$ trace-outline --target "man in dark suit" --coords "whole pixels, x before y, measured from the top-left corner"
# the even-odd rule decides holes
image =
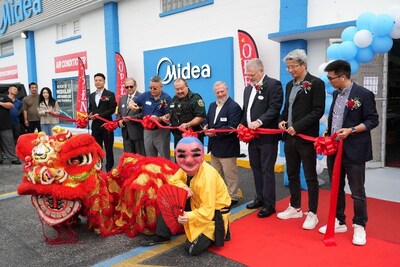
[[[339,139],[343,139],[343,152],[341,164],[341,173],[336,213],[335,232],[338,233],[348,231],[345,222],[345,190],[344,192],[346,174],[354,205],[354,211],[353,224],[354,232],[352,241],[354,245],[366,245],[366,234],[365,229],[368,218],[365,188],[365,163],[373,158],[372,153],[372,144],[370,131],[379,124],[379,117],[376,108],[375,97],[373,93],[367,89],[352,82],[350,78],[351,68],[349,62],[338,60],[330,63],[326,66],[325,71],[328,72],[328,78],[333,87],[339,89],[333,93],[333,99],[328,118],[328,130],[327,134],[337,133]],[[336,154],[327,157],[328,171],[331,179],[332,176]],[[326,225],[319,229],[320,232],[325,234],[326,230]]]
[[[113,168],[114,164],[113,146],[114,140],[114,132],[108,132],[102,125],[105,123],[101,120],[96,118],[96,115],[101,117],[110,121],[112,120],[112,115],[115,111],[116,107],[116,101],[114,93],[104,88],[105,82],[105,77],[103,73],[98,73],[94,75],[94,80],[96,91],[90,94],[89,101],[89,115],[92,116],[92,135],[100,146],[103,147],[103,141],[106,153],[106,171],[109,172]]]
[[[143,134],[143,127],[141,123],[129,120],[127,117],[135,119],[141,119],[142,115],[141,110],[137,109],[129,109],[129,102],[133,100],[135,96],[142,94],[137,91],[137,85],[136,81],[132,78],[127,78],[124,83],[125,88],[128,94],[122,95],[118,104],[118,110],[117,117],[123,119],[118,122],[120,127],[122,131],[123,144],[124,148],[124,152],[135,153],[140,154],[145,156],[145,152]]]
[[[283,92],[281,82],[264,74],[264,68],[261,59],[251,59],[246,66],[246,70],[251,82],[244,90],[244,100],[243,115],[241,120],[241,124],[249,128],[254,130],[258,128],[272,128],[276,129],[278,126],[278,120],[283,100]],[[262,208],[257,215],[261,218],[268,217],[275,213],[275,205],[276,199],[274,166],[276,161],[278,148],[278,142],[282,137],[279,135],[262,134],[257,138],[251,140],[248,147],[250,164],[253,172],[256,192],[256,199],[247,205],[248,209]]]
[[[232,206],[238,203],[238,187],[239,179],[238,170],[236,162],[237,158],[240,154],[240,143],[238,138],[236,132],[224,133],[217,133],[210,131],[205,133],[209,138],[208,147],[208,151],[211,152],[211,164],[220,174],[224,179],[227,185],[229,194],[232,201],[231,206]],[[229,97],[228,90],[226,83],[218,80],[214,85],[214,92],[218,100],[210,104],[206,119],[207,123],[207,127],[209,130],[218,129],[236,129],[240,121],[242,113],[242,109],[234,100]]]
[[[302,226],[303,229],[310,230],[314,229],[318,223],[317,213],[319,192],[319,187],[316,170],[316,153],[313,142],[305,140],[295,135],[302,134],[314,137],[318,137],[319,133],[319,120],[324,115],[325,101],[325,86],[322,80],[308,73],[307,68],[307,56],[304,50],[296,49],[287,54],[283,60],[287,66],[287,71],[291,74],[294,79],[288,82],[286,86],[286,93],[284,109],[280,117],[279,128],[287,131],[284,135],[285,142],[284,147],[289,185],[291,195],[289,206],[286,210],[277,214],[277,217],[281,219],[302,218],[303,214],[301,207],[300,167],[302,162],[308,190],[308,208],[307,216]]]

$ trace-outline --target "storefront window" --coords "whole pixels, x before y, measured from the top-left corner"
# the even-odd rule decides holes
[[[76,111],[75,107],[77,91],[77,77],[72,77],[68,78],[54,79],[53,82],[55,90],[54,94],[60,107],[61,113],[60,115],[70,118],[76,119]],[[59,124],[73,125],[73,123],[65,120],[61,120]],[[87,100],[90,93],[89,83],[87,83]],[[89,80],[89,76],[87,76],[86,79]]]
[[[13,40],[9,40],[11,41],[7,41],[0,44],[0,56],[2,56],[12,54],[14,53]]]

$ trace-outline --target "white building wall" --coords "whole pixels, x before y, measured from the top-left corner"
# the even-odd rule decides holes
[[[356,20],[358,16],[365,12],[371,12],[377,14],[385,13],[386,10],[392,6],[400,4],[399,0],[330,0],[308,0],[308,27],[330,24],[354,20]]]
[[[80,17],[81,33],[81,38],[72,41],[56,44],[57,36],[57,25],[55,24],[39,30],[35,32],[37,71],[39,89],[45,86],[52,88],[52,79],[78,76],[77,75],[77,71],[57,73],[55,73],[54,58],[60,56],[86,51],[88,59],[88,68],[85,73],[91,77],[98,72],[107,73],[106,68],[105,42],[104,27],[104,18],[103,9],[98,9],[91,12],[87,13]],[[90,88],[94,90],[94,83],[92,78],[91,81]]]
[[[234,52],[235,100],[242,105],[243,81],[238,48],[237,29],[244,30],[251,34],[257,45],[260,57],[264,62],[266,70],[269,76],[279,78],[279,44],[266,38],[269,33],[279,31],[279,0],[264,1],[260,0],[245,1],[239,0],[222,0],[214,1],[215,4],[160,18],[160,6],[153,1],[141,0],[135,1],[123,1],[119,2],[120,51],[126,61],[128,76],[133,76],[138,82],[138,88],[142,91],[148,85],[148,81],[144,81],[143,56],[143,51],[226,37],[234,37]],[[209,92],[212,93],[212,87]]]

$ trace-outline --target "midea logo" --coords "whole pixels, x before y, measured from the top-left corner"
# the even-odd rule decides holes
[[[156,72],[158,76],[163,77],[160,73],[160,68],[164,61],[167,65],[168,63],[165,75],[163,79],[163,84],[167,84],[174,80],[178,78],[191,79],[197,79],[201,77],[204,78],[211,78],[211,69],[210,65],[206,64],[202,65],[201,67],[197,65],[193,65],[189,62],[186,63],[186,65],[182,65],[179,63],[175,65],[172,60],[167,57],[163,57],[158,61]]]
[[[42,0],[16,0],[18,1],[11,0],[7,0],[1,5],[2,16],[2,20],[0,28],[0,35],[2,35],[6,32],[8,27],[16,23],[23,21],[28,18],[32,17],[32,13],[36,15],[42,12]]]

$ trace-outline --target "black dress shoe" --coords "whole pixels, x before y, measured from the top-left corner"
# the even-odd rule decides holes
[[[271,207],[264,207],[258,212],[257,216],[260,218],[265,218],[270,216],[275,213],[276,213],[276,212],[275,208]]]
[[[254,200],[254,201],[246,205],[246,208],[249,209],[256,209],[260,207],[263,207],[263,203],[264,204],[261,200],[257,199]]]
[[[149,238],[150,239],[140,241],[139,244],[141,246],[152,246],[169,242],[170,240],[170,238],[167,238],[156,235],[154,235]]]
[[[231,205],[228,207],[231,208],[238,204],[238,200],[231,200]]]
[[[21,162],[18,160],[13,160],[15,161],[11,161],[11,164],[17,165],[21,165]]]

